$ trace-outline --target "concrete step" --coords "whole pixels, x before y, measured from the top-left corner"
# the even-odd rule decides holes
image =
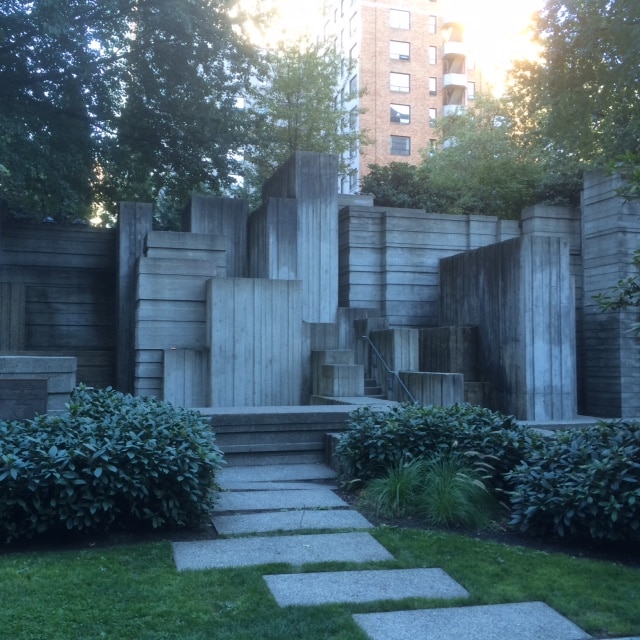
[[[318,489],[300,490],[248,491],[230,491],[220,493],[214,509],[217,513],[235,511],[259,511],[287,509],[304,509],[348,507],[348,504],[329,489],[317,488]]]
[[[411,569],[351,571],[274,575],[263,576],[271,592],[280,606],[304,606],[337,603],[358,603],[382,600],[399,600],[407,598],[451,599],[468,597],[468,592],[440,568],[417,568]],[[410,635],[405,638],[415,637]]]
[[[280,563],[295,565],[323,562],[365,562],[386,561],[395,559],[387,550],[368,533],[356,532],[352,533],[338,533],[237,538],[182,542],[173,542],[174,560],[178,571],[247,566],[253,566]]]
[[[371,640],[406,640],[410,638],[426,638],[433,640],[585,640],[591,637],[581,629],[547,605],[541,602],[521,603],[404,611],[385,613],[355,614],[353,618]]]

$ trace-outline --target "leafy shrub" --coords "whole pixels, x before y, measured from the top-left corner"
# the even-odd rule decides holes
[[[37,416],[33,421],[0,423],[0,535],[7,541],[63,531],[89,531],[137,527],[191,526],[200,522],[210,508],[216,472],[220,467],[222,455],[208,426],[199,414],[151,399],[130,396],[108,389],[94,392],[79,386],[73,393],[65,414]]]
[[[514,487],[511,496],[512,513],[511,525],[521,531],[533,535],[556,534],[561,537],[640,541],[640,423],[620,421],[616,423],[600,423],[596,426],[563,432],[545,442],[544,446],[515,468],[508,476]]]
[[[346,478],[368,481],[385,474],[388,469],[413,459],[422,459],[430,457],[442,447],[455,444],[460,452],[473,451],[492,461],[495,473],[492,482],[495,487],[502,486],[504,474],[520,463],[528,449],[537,446],[541,438],[534,431],[518,425],[513,418],[481,407],[462,404],[446,407],[410,405],[406,404],[385,411],[375,410],[370,407],[359,408],[352,413],[346,430],[341,436],[336,449],[341,471]]]

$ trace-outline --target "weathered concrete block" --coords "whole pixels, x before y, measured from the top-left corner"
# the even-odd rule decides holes
[[[410,372],[401,371],[398,375],[418,403],[424,405],[448,406],[464,402],[464,378],[462,374],[454,373]],[[393,400],[402,402],[408,400],[401,386],[396,382],[388,397]]]
[[[314,395],[336,397],[343,397],[364,396],[364,368],[362,365],[346,364],[325,364],[320,367],[318,385],[318,392]]]
[[[26,308],[25,297],[25,287],[23,283],[0,282],[0,351],[20,351],[25,349],[26,341],[26,321],[25,312]]]
[[[163,399],[177,406],[195,408],[209,406],[208,394],[209,390],[209,362],[208,351],[204,350],[184,349],[169,349],[164,351],[163,384]]]
[[[315,395],[323,395],[321,392],[321,382],[324,376],[323,369],[324,365],[330,364],[335,365],[354,365],[354,352],[351,350],[345,350],[333,349],[331,350],[315,350],[311,352],[311,366],[312,386],[311,393]]]
[[[70,393],[76,385],[77,360],[72,357],[50,357],[14,355],[0,355],[0,379],[47,379],[47,396],[46,411],[61,411],[65,409],[65,405],[69,400]]]
[[[466,381],[479,381],[479,365],[478,326],[466,326],[464,327],[432,327],[419,330],[419,370],[429,372],[462,373]]]

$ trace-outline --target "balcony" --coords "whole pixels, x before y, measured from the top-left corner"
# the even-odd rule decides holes
[[[462,87],[466,89],[467,85],[467,78],[466,74],[454,73],[448,73],[443,75],[443,83],[444,87]]]
[[[446,116],[463,115],[466,111],[466,107],[461,104],[448,104],[443,106],[443,115]]]
[[[444,43],[443,48],[443,55],[446,57],[451,57],[460,56],[465,57],[467,52],[467,47],[463,42],[455,41],[449,41]]]

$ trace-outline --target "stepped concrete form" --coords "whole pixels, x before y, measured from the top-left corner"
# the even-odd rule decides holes
[[[310,563],[329,562],[365,562],[394,560],[393,556],[368,533],[342,533],[224,539],[173,543],[174,558],[178,571],[263,565],[277,563],[284,563],[298,566]]]
[[[365,632],[371,640],[407,640],[411,638],[421,638],[427,640],[585,640],[591,637],[581,629],[542,602],[522,603],[423,610],[401,611],[386,613],[356,614],[352,617]]]
[[[468,597],[468,592],[441,569],[417,569],[352,571],[278,575],[263,576],[270,590],[280,606],[318,605],[332,603],[359,602],[368,602],[380,600],[398,600],[406,598],[428,598],[432,599]]]

